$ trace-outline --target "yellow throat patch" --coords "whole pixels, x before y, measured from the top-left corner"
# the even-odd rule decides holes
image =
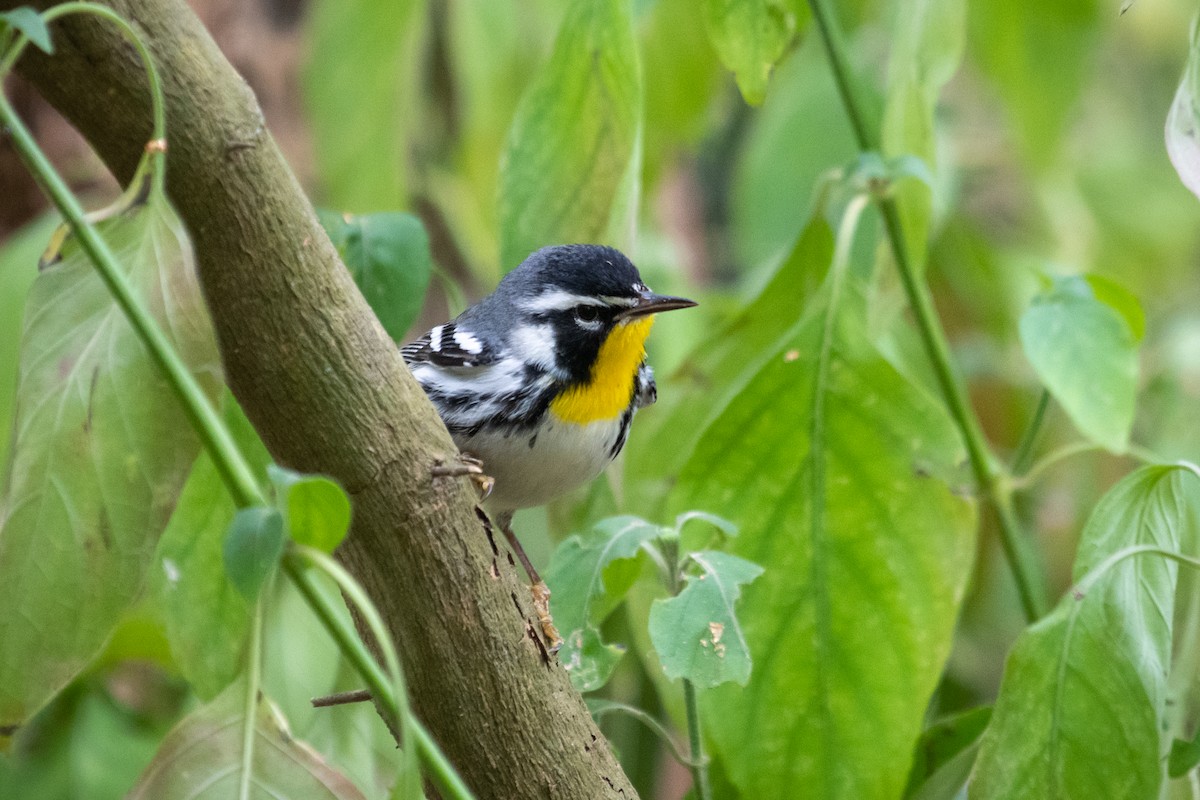
[[[592,369],[589,381],[564,392],[552,401],[549,409],[561,420],[582,425],[601,420],[613,419],[625,410],[631,400],[637,368],[645,356],[645,342],[653,323],[653,317],[648,316],[613,328],[602,345]]]

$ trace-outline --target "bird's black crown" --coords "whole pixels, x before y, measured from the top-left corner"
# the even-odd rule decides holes
[[[581,295],[623,297],[635,297],[645,288],[638,270],[624,254],[612,247],[589,244],[574,244],[545,247],[533,253],[504,278],[501,285],[527,281]]]

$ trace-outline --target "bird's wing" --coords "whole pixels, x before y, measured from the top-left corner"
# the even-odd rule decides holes
[[[418,339],[401,347],[403,359],[411,366],[427,363],[440,367],[457,368],[472,368],[486,366],[496,363],[499,359],[498,351],[479,336],[458,328],[455,322],[449,322],[435,327]]]

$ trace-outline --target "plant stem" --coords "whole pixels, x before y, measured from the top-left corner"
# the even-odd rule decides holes
[[[1044,388],[1041,393],[1032,419],[1017,448],[1013,461],[1011,470],[1014,477],[1019,477],[1029,470],[1032,460],[1034,446],[1041,428],[1050,399],[1050,392]]]
[[[283,558],[283,570],[305,598],[338,646],[342,654],[365,681],[375,701],[387,715],[389,726],[399,727],[400,722],[399,703],[392,683],[369,652],[354,630],[339,617],[337,607],[320,591],[311,575],[306,571],[303,559],[293,551]],[[422,724],[410,715],[417,753],[426,774],[442,796],[456,800],[471,800],[474,796],[453,767],[447,760]]]
[[[260,593],[255,604],[251,622],[245,700],[244,708],[246,716],[243,725],[242,758],[238,797],[242,800],[249,800],[251,793],[251,781],[253,774],[253,759],[256,731],[257,709],[262,659],[262,637],[265,597],[270,587],[266,585]]]
[[[694,786],[698,800],[711,800],[711,789],[707,769],[707,758],[704,753],[700,725],[700,720],[695,687],[691,681],[685,678],[683,682],[685,706],[689,736],[689,768],[693,777]]]
[[[949,345],[926,287],[917,279],[904,241],[899,209],[893,198],[885,197],[878,201],[893,255],[920,337],[947,407],[962,437],[979,491],[989,499],[996,511],[1004,553],[1013,573],[1024,614],[1031,623],[1043,614],[1046,604],[1036,561],[1027,555],[1028,546],[1013,507],[1007,480],[1002,480],[1002,468],[997,467],[977,419],[970,408],[965,392],[955,379]],[[863,152],[878,151],[878,139],[867,126],[850,81],[850,74],[835,23],[826,0],[808,0],[813,16],[859,148]]]

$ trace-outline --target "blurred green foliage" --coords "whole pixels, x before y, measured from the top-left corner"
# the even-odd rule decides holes
[[[904,239],[927,279],[966,388],[1055,598],[1073,581],[1092,581],[1027,632],[986,506],[964,467],[963,443],[933,380],[875,211],[864,212],[835,293],[830,268],[858,146],[805,3],[796,0],[312,0],[303,32],[310,56],[303,78],[317,177],[311,194],[351,220],[385,219],[399,244],[370,260],[370,228],[362,225],[358,279],[394,337],[413,323],[432,270],[484,291],[534,247],[567,239],[605,240],[628,250],[654,289],[698,297],[703,305],[689,314],[665,315],[649,341],[661,402],[639,413],[625,457],[589,492],[517,518],[547,554],[553,543],[620,511],[664,524],[677,513],[698,508],[733,520],[742,532],[728,549],[766,568],[743,589],[739,615],[754,665],[746,685],[725,684],[701,695],[716,797],[955,797],[979,754],[973,797],[1154,795],[1167,780],[1163,754],[1197,733],[1195,584],[1185,570],[1148,554],[1086,576],[1123,546],[1149,541],[1193,554],[1199,502],[1192,473],[1150,466],[1119,482],[1135,465],[1128,453],[1200,461],[1200,206],[1171,169],[1162,130],[1188,55],[1191,3],[1142,0],[1120,15],[1118,4],[1093,0],[861,0],[835,4],[866,123],[882,135],[883,155],[923,159],[931,182],[905,180],[889,188],[904,216]],[[16,737],[0,761],[0,786],[19,786],[18,797],[122,796],[161,741],[198,697],[206,702],[233,681],[243,650],[248,609],[226,578],[218,549],[233,507],[218,498],[212,464],[197,462],[160,544],[148,607],[129,614],[171,645],[119,651],[87,669]],[[297,734],[323,751],[369,798],[385,795],[397,761],[385,729],[367,706],[314,711],[309,697],[359,686],[296,595],[277,587],[269,595],[264,683]],[[678,688],[659,663],[645,620],[663,598],[639,544],[608,559],[570,538],[558,556],[601,573],[569,598],[571,579],[553,587],[603,669],[603,694],[639,706],[684,728]],[[0,456],[13,423],[19,321],[47,230],[44,222],[0,248]],[[607,731],[644,797],[681,795],[665,776],[668,754],[645,728],[604,717]],[[152,713],[131,708],[113,687],[114,674],[161,700]],[[159,661],[134,676],[120,651]],[[1045,386],[1052,397],[1039,430],[1029,431]],[[1034,468],[1006,471],[1023,441]],[[333,224],[334,237],[349,263],[348,223]]]

